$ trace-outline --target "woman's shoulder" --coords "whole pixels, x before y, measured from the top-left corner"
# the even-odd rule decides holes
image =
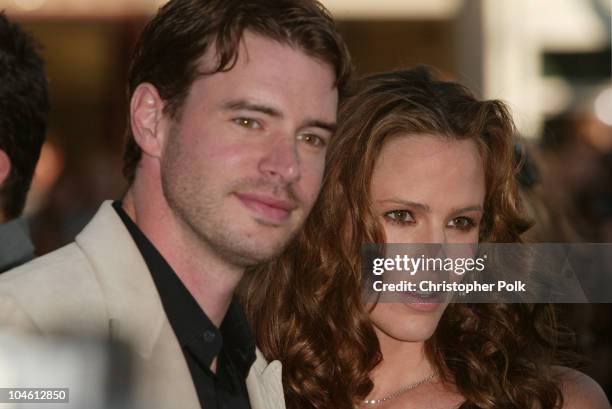
[[[577,370],[561,366],[554,366],[553,370],[559,382],[560,388],[564,398],[563,409],[611,409],[610,403],[601,387],[597,382],[587,375]]]

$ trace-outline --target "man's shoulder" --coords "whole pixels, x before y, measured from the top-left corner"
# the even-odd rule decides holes
[[[99,263],[118,255],[117,250],[125,247],[124,239],[118,236],[116,226],[121,223],[111,205],[111,201],[106,201],[100,208],[94,217],[77,237],[75,241],[63,247],[6,272],[0,275],[0,296],[21,297],[25,298],[35,295],[46,300],[52,298],[64,297],[71,299],[78,297],[90,297],[92,292],[97,286],[97,274],[102,274],[104,269]],[[104,252],[100,253],[101,248]]]
[[[78,278],[82,278],[89,272],[90,268],[89,264],[85,255],[74,242],[61,248],[8,271],[0,275],[0,294],[13,293],[16,291],[27,291],[34,290],[38,293],[65,288],[68,280],[72,287],[79,282]]]
[[[96,279],[95,272],[86,256],[74,242],[64,247],[27,263],[0,275],[0,322],[14,326],[25,325],[36,328],[39,333],[67,330],[71,327],[92,326],[103,318],[104,302]],[[92,324],[87,324],[86,320],[92,320]]]

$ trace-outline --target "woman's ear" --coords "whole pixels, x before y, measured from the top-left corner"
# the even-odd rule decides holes
[[[132,96],[130,103],[130,123],[134,139],[144,154],[154,157],[160,157],[164,143],[164,134],[160,125],[163,118],[163,112],[164,104],[155,86],[149,83],[142,83],[137,87]]]

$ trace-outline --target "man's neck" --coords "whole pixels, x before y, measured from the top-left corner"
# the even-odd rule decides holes
[[[243,269],[227,263],[217,255],[187,226],[181,221],[167,205],[165,201],[151,200],[151,190],[145,189],[141,192],[137,186],[133,186],[126,195],[123,201],[123,208],[168,263],[214,325],[220,326],[232,300],[234,291],[243,275]]]

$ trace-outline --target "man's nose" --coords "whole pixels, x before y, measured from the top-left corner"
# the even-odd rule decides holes
[[[267,147],[264,147],[264,154],[259,163],[259,171],[269,178],[278,180],[287,183],[296,182],[300,177],[300,166],[296,140],[297,139],[286,136],[273,139]]]

